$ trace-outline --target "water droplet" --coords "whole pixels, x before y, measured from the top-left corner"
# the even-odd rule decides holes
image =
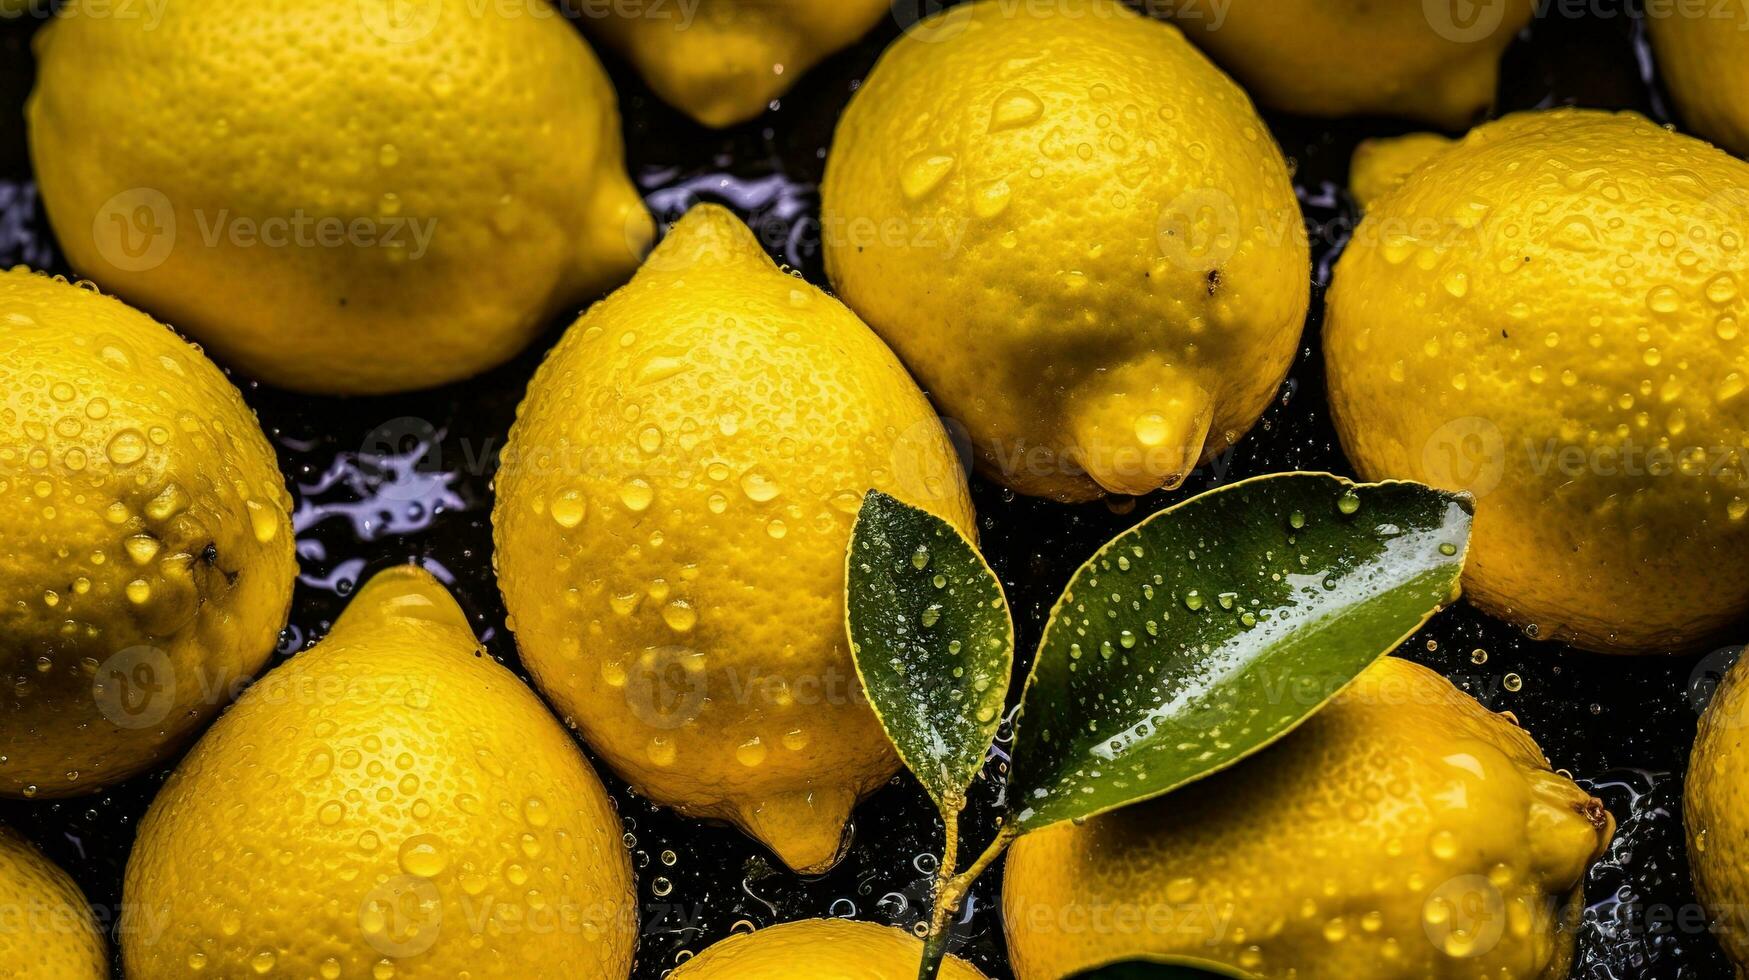
[[[654,491],[648,482],[639,478],[635,478],[623,484],[620,490],[620,499],[626,508],[634,512],[641,512],[647,509],[653,501]]]
[[[903,165],[900,182],[903,194],[909,199],[915,201],[924,198],[939,186],[954,166],[955,160],[951,155],[925,152],[914,155]]]
[[[143,435],[137,429],[127,428],[113,435],[106,446],[106,456],[117,465],[126,465],[139,461],[146,454],[147,444]]]
[[[1015,88],[1003,93],[994,104],[988,131],[992,133],[1032,124],[1042,117],[1043,105],[1040,99],[1028,90]]]
[[[580,491],[573,489],[562,492],[551,504],[550,514],[554,521],[562,527],[568,529],[577,527],[586,515],[586,500]]]
[[[418,834],[404,840],[399,849],[398,860],[403,872],[423,878],[435,877],[447,867],[448,860],[441,841],[432,834]]]
[[[778,496],[780,489],[778,484],[757,470],[750,470],[740,478],[743,491],[747,498],[757,503],[767,502]]]

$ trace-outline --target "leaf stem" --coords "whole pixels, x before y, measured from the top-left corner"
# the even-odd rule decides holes
[[[948,816],[946,820],[948,827],[944,860],[939,870],[930,927],[926,938],[917,980],[936,980],[947,950],[954,915],[966,894],[979,877],[1000,857],[1019,834],[1017,823],[1011,818],[1002,826],[989,846],[965,872],[955,875],[947,858],[957,847],[957,816]]]

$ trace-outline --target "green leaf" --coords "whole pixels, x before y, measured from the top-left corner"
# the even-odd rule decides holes
[[[1069,980],[1232,980],[1245,978],[1249,975],[1215,964],[1205,966],[1141,959],[1131,959],[1102,966],[1073,975]]]
[[[867,493],[853,529],[846,574],[848,630],[856,668],[873,707],[900,756],[944,813],[956,813],[963,806],[965,791],[980,770],[1002,716],[1013,662],[1013,627],[1000,583],[972,544],[948,522],[875,490]]]
[[[1411,483],[1356,485],[1326,473],[1265,476],[1224,487],[1159,512],[1111,541],[1080,569],[1054,607],[1021,700],[1007,804],[1020,833],[1094,815],[1153,797],[1228,767],[1286,734],[1458,595],[1472,515],[1470,498]]]

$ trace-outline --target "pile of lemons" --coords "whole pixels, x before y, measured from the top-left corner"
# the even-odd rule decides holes
[[[1724,642],[1749,611],[1749,164],[1629,112],[1523,112],[1479,124],[1461,138],[1421,135],[1367,143],[1354,160],[1355,199],[1365,209],[1334,275],[1318,337],[1303,335],[1312,295],[1310,251],[1290,169],[1251,99],[1298,114],[1407,116],[1451,131],[1482,119],[1492,103],[1499,60],[1531,0],[1451,5],[1416,0],[1231,0],[1149,18],[1113,0],[892,5],[884,1],[163,0],[146,17],[72,0],[36,36],[39,79],[26,111],[42,200],[78,284],[21,269],[0,272],[0,796],[55,800],[99,791],[162,765],[189,746],[137,830],[117,936],[128,977],[628,977],[640,926],[615,805],[568,729],[641,796],[760,840],[797,874],[834,866],[857,803],[900,764],[862,697],[845,639],[843,554],[863,493],[876,488],[977,529],[965,463],[1001,487],[1064,503],[1176,488],[1257,424],[1305,344],[1319,342],[1348,458],[1366,479],[1416,479],[1477,499],[1473,554],[1464,585],[1474,604],[1536,636],[1614,655],[1685,652]],[[1533,742],[1431,670],[1387,659],[1277,750],[1159,803],[1064,826],[1025,840],[1011,854],[1001,902],[1018,977],[1064,977],[1138,954],[1249,977],[1564,977],[1586,869],[1614,824]],[[461,609],[433,576],[410,566],[365,582],[323,640],[258,678],[286,621],[296,575],[292,507],[271,443],[220,365],[310,396],[400,392],[462,380],[507,361],[557,317],[590,304],[545,356],[504,447],[493,512],[495,567],[518,651],[544,700],[484,652]],[[775,264],[731,213],[701,205],[658,236],[623,164],[622,119],[587,35],[626,57],[660,97],[707,127],[755,118],[813,65],[895,16],[902,29],[844,110],[824,173],[820,227],[832,294]],[[1749,902],[1749,756],[1737,735],[1747,682],[1733,673],[1707,717],[1688,790],[1691,848],[1703,899]],[[910,933],[825,919],[725,940],[675,968],[677,977],[909,977],[920,952]],[[34,929],[0,929],[0,975],[106,976],[106,941],[74,883],[11,832],[0,830],[0,905],[40,911]],[[1749,108],[1730,83],[1749,74],[1743,24],[1671,16],[1651,25],[1674,95],[1697,132],[1749,151]],[[1451,882],[1488,882],[1499,907],[1476,910]]]

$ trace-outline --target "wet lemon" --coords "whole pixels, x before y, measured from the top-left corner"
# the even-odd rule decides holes
[[[140,980],[189,976],[401,977],[627,977],[637,930],[630,865],[613,805],[576,744],[530,689],[478,647],[465,614],[430,574],[409,566],[382,572],[365,584],[323,641],[272,671],[240,698],[183,760],[144,818],[126,870],[122,945],[128,976]]]
[[[499,4],[452,0],[261,0],[247,4],[166,3],[156,17],[105,16],[103,0],[73,0],[38,38],[39,80],[27,108],[34,169],[58,241],[77,270],[200,339],[223,361],[276,385],[314,392],[375,394],[462,379],[510,358],[555,316],[629,276],[651,233],[650,220],[623,170],[620,125],[610,82],[581,37],[545,2]]]
[[[1444,150],[1423,139],[1408,153],[1376,152],[1356,157],[1362,167],[1415,167],[1408,173],[1357,173],[1355,181],[1377,194],[1336,269],[1323,333],[1333,414],[1348,457],[1368,479],[1405,478],[1475,493],[1478,503],[1464,590],[1476,604],[1535,633],[1603,652],[1646,652],[1699,647],[1749,610],[1749,573],[1737,558],[1749,540],[1749,358],[1739,322],[1749,311],[1740,259],[1749,229],[1749,165],[1632,114],[1565,110],[1515,115],[1486,125]]]
[[[1701,135],[1741,155],[1749,152],[1749,108],[1735,94],[1749,84],[1749,10],[1742,4],[1722,3],[1695,6],[1685,5],[1648,7],[1644,17],[1660,74],[1677,105],[1685,122]]]
[[[1749,965],[1749,938],[1741,929],[1741,915],[1749,896],[1749,808],[1749,756],[1744,753],[1744,735],[1749,729],[1749,684],[1744,683],[1749,666],[1740,661],[1725,674],[1701,718],[1690,757],[1683,808],[1689,858],[1697,894],[1718,923],[1714,933],[1742,973]]]
[[[597,35],[626,54],[659,96],[707,126],[724,127],[758,116],[815,64],[858,39],[891,10],[890,0],[787,0],[781,4],[762,0],[707,0],[691,3],[619,3],[601,13],[584,17],[582,22]]]
[[[896,928],[843,919],[812,919],[782,924],[728,937],[680,965],[670,975],[671,980],[787,980],[794,977],[808,977],[817,980],[914,980],[923,954],[921,940]],[[960,959],[950,956],[943,964],[939,976],[944,980],[983,980],[983,974]]]
[[[500,584],[525,664],[562,713],[640,793],[692,815],[735,821],[797,870],[820,870],[834,862],[852,804],[895,772],[897,760],[861,691],[847,647],[843,603],[845,548],[862,496],[871,486],[936,512],[969,533],[974,521],[962,472],[942,426],[896,359],[854,315],[820,290],[774,266],[747,228],[721,207],[701,206],[687,213],[632,280],[573,324],[532,381],[507,444],[493,517]]]
[[[994,0],[953,8],[920,23],[889,48],[842,115],[822,187],[828,273],[842,298],[894,347],[948,416],[966,425],[986,475],[1020,492],[1071,501],[1178,486],[1194,466],[1237,442],[1274,396],[1294,354],[1309,301],[1308,244],[1284,159],[1243,92],[1168,25],[1140,17],[1112,0],[1013,5]]]
[[[1022,838],[1007,857],[1002,906],[1012,962],[1019,980],[1051,980],[1128,957],[1156,957],[1270,977],[1364,977],[1381,980],[1465,977],[1562,978],[1570,962],[1585,869],[1603,851],[1614,829],[1609,813],[1570,780],[1553,772],[1530,736],[1426,668],[1395,658],[1381,661],[1284,741],[1233,769],[1163,798]]]
[[[1451,128],[1465,127],[1495,102],[1501,53],[1534,16],[1536,0],[1389,0],[1232,0],[1227,4],[1187,3],[1174,5],[1173,14],[1188,36],[1228,69],[1265,105],[1316,116],[1372,114],[1408,117]]]
[[[111,975],[105,945],[87,903],[76,884],[16,833],[0,825],[0,909],[6,910],[7,924],[0,931],[0,974],[19,980],[104,980]]]
[[[218,711],[271,654],[288,610],[296,571],[288,496],[271,445],[234,387],[202,354],[167,328],[112,298],[19,268],[0,274],[0,555],[0,671],[8,680],[8,700],[0,716],[0,795],[63,796],[96,791],[159,762]]]

